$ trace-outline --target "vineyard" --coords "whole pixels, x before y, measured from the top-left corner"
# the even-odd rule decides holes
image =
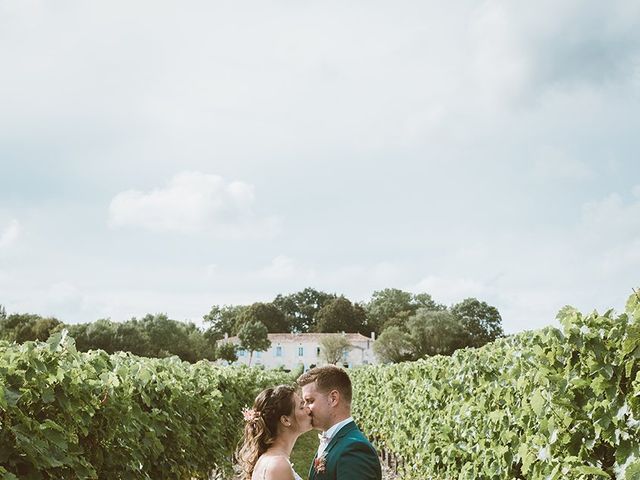
[[[257,390],[269,385],[286,382],[293,380],[281,372],[267,372],[255,369],[233,369],[216,367],[205,361],[192,365],[174,357],[167,359],[146,359],[123,353],[110,355],[100,351],[82,353],[75,351],[73,340],[62,335],[53,336],[48,343],[0,344],[0,479],[206,479],[211,471],[229,471],[231,453],[238,441],[242,407],[253,402]]]
[[[562,330],[548,328],[503,339],[481,348],[458,351],[452,357],[434,357],[418,362],[366,368],[354,372],[354,414],[379,448],[399,459],[399,474],[406,479],[588,479],[595,478],[640,479],[640,301],[633,295],[627,303],[626,313],[616,316],[611,312],[585,316],[568,307],[559,313]]]
[[[378,447],[398,460],[398,475],[405,480],[450,479],[585,479],[600,478],[639,479],[640,471],[640,300],[632,295],[623,314],[584,315],[568,307],[559,314],[562,330],[551,328],[507,337],[479,349],[467,349],[410,363],[364,367],[350,372],[354,383],[354,417]],[[263,386],[292,382],[292,377],[282,372],[256,369],[216,367],[206,360],[192,365],[176,358],[146,359],[123,353],[108,355],[101,351],[77,352],[72,339],[61,333],[44,343],[0,344],[0,479],[206,479],[212,470],[230,472],[230,456],[240,435],[241,411]]]

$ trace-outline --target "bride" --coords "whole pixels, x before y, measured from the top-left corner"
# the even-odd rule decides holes
[[[303,480],[300,476],[295,472],[289,458],[298,436],[312,429],[310,411],[293,387],[285,385],[280,385],[273,388],[268,388],[262,391],[256,398],[252,409],[244,410],[245,427],[242,442],[236,453],[237,461],[241,470],[241,480]]]

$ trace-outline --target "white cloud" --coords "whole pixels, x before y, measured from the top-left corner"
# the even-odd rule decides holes
[[[256,273],[256,276],[262,278],[269,280],[280,280],[292,278],[297,274],[303,273],[297,268],[293,259],[283,255],[279,255],[272,260],[270,264]]]
[[[524,52],[518,33],[505,5],[494,2],[485,2],[472,23],[471,38],[474,51],[472,66],[472,78],[479,94],[477,98],[485,108],[504,103],[519,95],[527,82],[530,74],[529,56]]]
[[[640,196],[636,185],[632,190],[633,196],[628,202],[618,193],[612,193],[602,199],[586,203],[583,207],[582,223],[578,232],[584,240],[585,252],[594,264],[595,268],[610,276],[618,275],[619,279],[637,277],[636,273],[640,267]]]
[[[79,311],[83,310],[86,302],[86,299],[82,292],[74,285],[72,283],[63,281],[55,283],[49,286],[44,295],[44,304],[54,311],[67,312],[74,310]]]
[[[614,274],[622,270],[629,268],[637,268],[640,264],[640,239],[633,241],[608,249],[602,256],[601,263],[604,271],[610,274]]]
[[[62,312],[65,319],[121,318],[161,310],[179,318],[199,318],[212,303],[250,303],[311,286],[361,300],[387,286],[427,292],[445,304],[473,295],[498,307],[509,331],[548,324],[565,302],[587,309],[616,302],[637,279],[640,187],[638,181],[637,99],[640,92],[640,2],[630,0],[509,3],[501,0],[467,1],[436,5],[432,2],[291,4],[251,2],[251,9],[217,1],[179,10],[161,2],[69,2],[61,6],[41,1],[2,3],[0,55],[5,66],[0,95],[0,160],[5,186],[0,195],[21,223],[14,227],[0,216],[1,300],[23,311]],[[128,229],[126,244],[102,233],[105,197],[112,199],[108,219],[113,229]],[[269,211],[287,216],[287,231],[274,242],[262,240],[278,228]],[[583,206],[585,193],[604,190],[616,193]],[[185,235],[155,235],[152,252],[143,231],[181,232]],[[184,169],[223,175],[186,172],[165,181]],[[57,159],[46,164],[42,151]]]
[[[9,225],[4,228],[0,234],[0,249],[10,248],[16,242],[20,235],[21,229],[20,223],[15,218],[9,222]]]
[[[109,209],[109,224],[112,228],[135,227],[162,232],[198,233],[207,232],[219,237],[270,236],[276,232],[277,220],[272,217],[258,218],[253,211],[255,199],[253,186],[240,181],[228,182],[219,176],[193,172],[183,172],[173,177],[166,187],[147,192],[132,190],[119,193],[112,199]]]
[[[482,283],[476,280],[469,278],[446,277],[440,276],[430,275],[419,281],[411,290],[418,292],[427,292],[438,302],[448,304],[457,303],[468,297],[476,297],[481,299],[488,291],[487,287]]]
[[[637,185],[632,191],[635,199],[627,203],[620,193],[612,193],[602,199],[586,203],[583,207],[582,217],[583,228],[592,236],[601,238],[609,243],[614,243],[640,238],[640,198],[637,194],[638,189]]]
[[[533,174],[544,180],[550,179],[569,180],[582,180],[591,178],[595,175],[586,163],[570,156],[566,151],[556,147],[545,146],[540,148],[533,164]]]

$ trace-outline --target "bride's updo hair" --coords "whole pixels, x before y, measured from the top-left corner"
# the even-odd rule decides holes
[[[273,444],[278,432],[278,424],[282,415],[291,415],[295,407],[294,402],[294,394],[296,390],[292,387],[287,385],[280,385],[273,388],[268,388],[259,393],[254,402],[252,409],[244,411],[245,427],[242,441],[236,453],[236,459],[240,469],[240,475],[243,480],[250,480],[255,466],[259,457]]]

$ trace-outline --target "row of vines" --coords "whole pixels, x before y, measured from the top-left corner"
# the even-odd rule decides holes
[[[625,314],[616,315],[613,311],[583,315],[569,306],[558,314],[562,329],[548,328],[505,338],[481,348],[458,351],[452,357],[433,357],[419,362],[363,368],[354,372],[354,415],[380,448],[400,459],[400,474],[402,479],[590,479],[595,478],[640,479],[640,301],[634,294],[627,303]]]
[[[241,422],[241,408],[252,402],[257,391],[265,386],[292,381],[283,373],[244,368],[219,368],[205,361],[192,365],[175,358],[147,359],[124,353],[109,355],[101,351],[82,353],[75,351],[73,340],[63,332],[44,343],[0,344],[0,479],[206,479],[210,471],[229,470],[231,454],[238,440]]]
[[[584,315],[568,307],[559,314],[562,330],[551,328],[505,338],[484,347],[459,351],[450,357],[433,357],[419,362],[361,368],[351,372],[354,385],[354,415],[376,445],[399,460],[399,474],[406,480],[495,479],[590,479],[595,478],[640,479],[640,300],[632,295],[623,314]],[[176,359],[145,359],[123,353],[111,355],[98,351],[79,353],[64,332],[44,343],[0,344],[0,479],[205,479],[213,471],[230,471],[230,456],[239,438],[242,410],[262,387],[293,381],[286,373],[244,368],[219,368],[205,361],[192,365]]]

